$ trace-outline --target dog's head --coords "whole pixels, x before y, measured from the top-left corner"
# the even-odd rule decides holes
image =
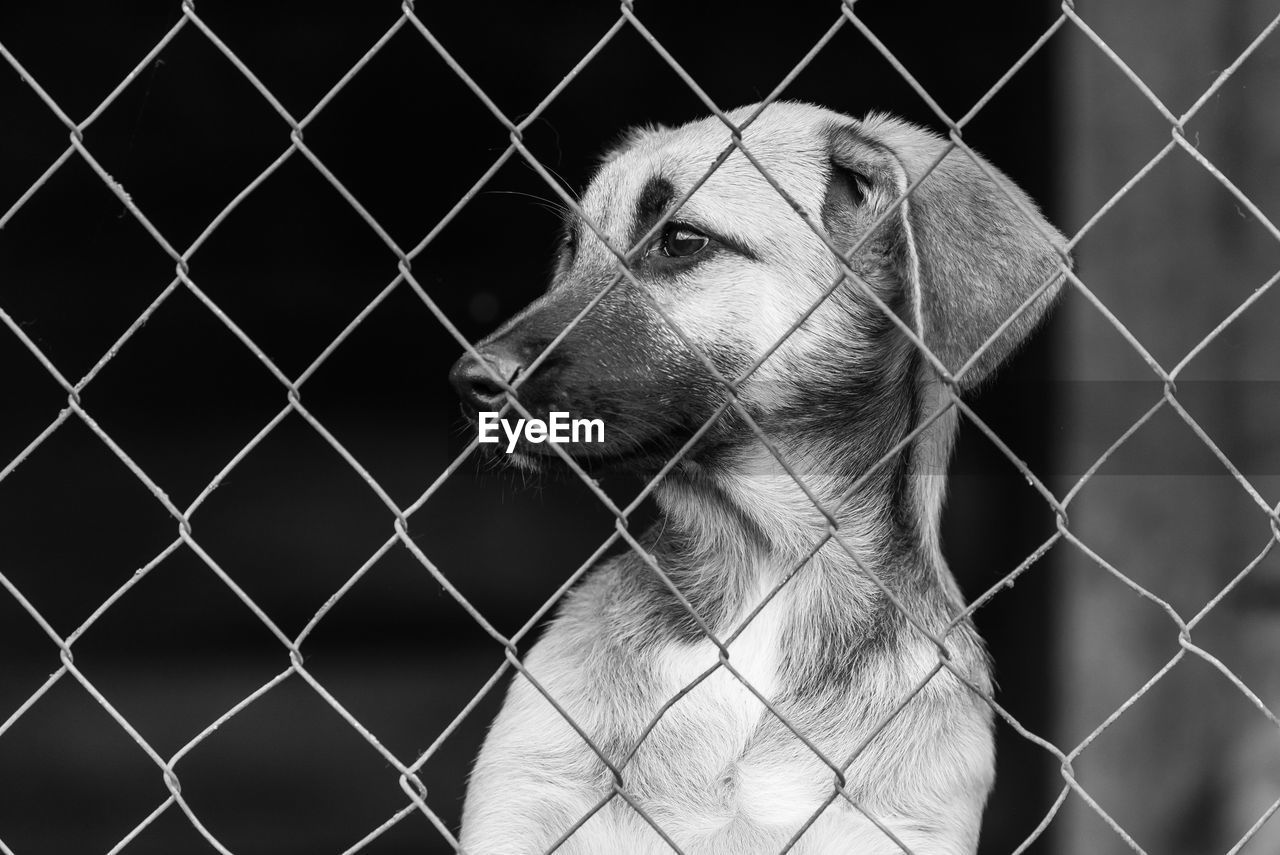
[[[565,448],[584,464],[614,462],[645,470],[662,464],[720,410],[728,395],[708,365],[736,385],[737,398],[766,433],[799,432],[828,445],[850,444],[857,424],[893,417],[875,430],[901,431],[923,362],[901,325],[916,331],[945,367],[956,373],[996,330],[1005,328],[958,379],[968,388],[989,374],[1033,328],[1059,289],[1054,281],[1010,323],[1017,310],[1060,271],[1062,238],[1015,185],[988,163],[980,166],[961,150],[950,151],[903,203],[898,200],[946,151],[946,141],[921,128],[881,115],[858,121],[808,104],[782,103],[769,106],[743,134],[748,151],[804,212],[807,222],[738,149],[702,180],[730,140],[728,129],[714,117],[680,127],[636,130],[604,158],[580,201],[586,219],[570,218],[549,290],[476,347],[483,362],[464,355],[451,375],[468,412],[499,410],[507,399],[499,379],[516,385],[518,400],[536,417],[556,411],[604,422],[604,442]],[[690,464],[758,442],[731,408],[703,435],[687,457]],[[858,245],[849,265],[863,282],[841,279],[841,266],[815,228],[843,251]],[[551,457],[550,447],[521,442],[513,459],[528,465]],[[618,279],[618,256],[633,249],[630,279]],[[697,189],[660,229],[654,228],[695,185]],[[740,124],[755,110],[744,107],[729,115]],[[554,349],[531,371],[529,367],[555,341]],[[902,324],[891,320],[868,287]]]

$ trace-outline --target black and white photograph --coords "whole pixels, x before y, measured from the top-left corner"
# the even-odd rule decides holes
[[[1280,1],[1204,0],[798,0],[546,0],[542,2],[71,0],[0,6],[0,855],[1271,855],[1280,849]]]

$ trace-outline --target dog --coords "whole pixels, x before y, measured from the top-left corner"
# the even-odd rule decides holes
[[[731,141],[720,119],[633,130],[603,157],[578,206],[568,220],[549,290],[457,362],[450,375],[468,413],[500,410],[510,390],[531,415],[560,410],[604,421],[603,443],[562,447],[586,470],[614,467],[652,476],[718,412],[729,396],[716,374],[733,381],[783,341],[734,391],[736,399],[662,478],[654,493],[661,517],[632,550],[603,559],[565,596],[542,636],[521,659],[535,682],[517,674],[473,768],[465,798],[460,845],[470,854],[563,853],[754,853],[974,853],[994,770],[990,664],[940,549],[939,519],[957,413],[948,396],[983,382],[1036,326],[1060,292],[1066,242],[1026,195],[999,171],[922,128],[880,113],[858,120],[816,106],[782,101],[765,107],[743,133],[743,144],[804,212],[812,228],[738,148],[655,230]],[[634,277],[614,286],[534,368],[534,361],[619,273],[617,257],[652,233],[630,261]],[[559,465],[549,445],[521,442],[506,459],[530,470]],[[656,715],[722,658],[707,630],[727,643],[727,663]],[[908,330],[952,373],[971,362],[958,381],[946,383]],[[828,244],[852,253],[849,277]],[[757,110],[747,106],[728,115],[740,124]],[[971,355],[1004,324],[1001,334],[974,360]],[[584,737],[620,772],[617,795],[614,774]]]

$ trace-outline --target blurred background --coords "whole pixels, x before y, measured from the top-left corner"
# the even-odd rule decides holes
[[[361,569],[363,573],[302,644],[308,671],[391,752],[407,762],[431,746],[503,663],[503,651],[402,545],[378,552],[395,531],[389,509],[316,428],[292,412],[251,448],[192,515],[192,535],[209,557],[291,638]],[[174,518],[97,434],[74,414],[0,477],[0,573],[65,638],[143,567],[147,573],[74,641],[75,666],[164,758],[288,666],[287,650],[201,558],[184,545],[156,562],[178,535]],[[469,440],[445,375],[462,348],[407,286],[396,287],[318,366],[315,361],[398,275],[395,254],[304,156],[294,152],[211,232],[191,258],[189,277],[290,379],[305,373],[301,402],[402,507],[438,480]],[[1261,494],[1250,495],[1167,408],[1080,493],[1071,528],[1123,573],[1170,600],[1187,620],[1273,539],[1258,501],[1276,503],[1277,299],[1268,291],[1191,364],[1179,397]],[[1259,208],[1250,211],[1182,150],[1174,151],[1079,244],[1080,276],[1168,369],[1280,267],[1280,245],[1255,212],[1277,218],[1279,37],[1264,45],[1184,132]],[[77,383],[174,279],[174,263],[78,153],[27,198],[23,196],[68,146],[68,130],[13,69],[0,74],[0,306],[64,376]],[[183,796],[207,829],[234,853],[343,853],[408,803],[388,762],[305,681],[293,675],[242,710],[178,762]],[[1140,844],[1162,852],[1227,851],[1280,794],[1278,729],[1222,672],[1191,656],[1102,735],[1076,765],[1083,786]],[[0,591],[0,850],[18,854],[108,852],[169,796],[158,767],[80,683],[66,675],[23,710],[60,662],[58,649],[14,595]],[[171,245],[182,251],[291,144],[288,124],[196,26],[188,24],[84,133],[84,146]],[[1060,541],[975,616],[996,662],[1000,704],[1029,731],[1070,750],[1179,651],[1177,625],[1080,550]],[[179,508],[185,509],[287,405],[285,388],[208,307],[180,285],[81,391],[82,408]],[[402,248],[422,241],[507,148],[507,133],[413,26],[403,26],[305,129],[305,143]],[[1169,124],[1093,43],[1068,24],[966,125],[965,140],[1014,178],[1071,235],[1169,141]],[[408,521],[420,550],[501,633],[515,632],[612,532],[613,517],[574,479],[533,483],[465,461]],[[1161,393],[1161,384],[1101,311],[1073,292],[1050,323],[972,407],[1060,496]],[[551,192],[519,156],[511,158],[413,261],[413,274],[463,335],[475,341],[543,290],[559,223],[535,198]],[[530,112],[619,17],[614,4],[419,4],[416,13],[498,106],[515,119]],[[719,105],[752,103],[771,91],[839,16],[833,2],[654,2],[637,4],[637,14]],[[72,3],[0,6],[0,42],[75,122],[87,117],[182,15],[176,2]],[[198,3],[198,15],[295,117],[305,116],[401,15],[396,3]],[[1061,13],[1053,3],[862,2],[856,10],[950,116],[963,116]],[[707,110],[655,51],[626,26],[525,133],[530,149],[571,187],[583,186],[598,154],[630,124],[696,119]],[[943,530],[947,554],[967,596],[977,598],[1055,533],[1054,512],[988,438],[964,426]],[[1080,2],[1082,13],[1178,113],[1186,109],[1277,12],[1244,2],[1235,13],[1183,2],[1181,18],[1146,0],[1117,9]],[[862,35],[847,25],[784,93],[855,115],[882,109],[937,128],[931,109]],[[1276,560],[1270,554],[1204,621],[1211,651],[1264,698],[1277,699]],[[1063,787],[1058,758],[1002,723],[997,785],[985,818],[982,853],[1011,852],[1038,827]],[[0,466],[18,457],[65,408],[67,394],[9,328],[0,329]],[[504,680],[438,746],[422,771],[429,806],[456,830],[467,770],[505,689]],[[1032,853],[1128,851],[1102,818],[1074,793]],[[132,840],[127,853],[214,851],[175,807]],[[362,849],[370,853],[451,852],[444,837],[415,812]],[[603,487],[622,502],[640,486],[617,477]]]

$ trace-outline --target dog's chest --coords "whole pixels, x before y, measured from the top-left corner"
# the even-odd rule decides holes
[[[710,639],[697,642],[668,641],[656,644],[650,653],[649,686],[641,710],[613,709],[614,744],[626,751],[640,739],[639,747],[622,772],[625,782],[658,818],[678,825],[681,834],[704,839],[758,834],[761,823],[791,817],[812,799],[813,769],[796,759],[800,745],[770,709],[786,679],[782,672],[783,610],[771,603],[761,610],[741,633],[725,641],[731,631],[723,634],[727,656]],[[657,718],[647,735],[644,730]]]

